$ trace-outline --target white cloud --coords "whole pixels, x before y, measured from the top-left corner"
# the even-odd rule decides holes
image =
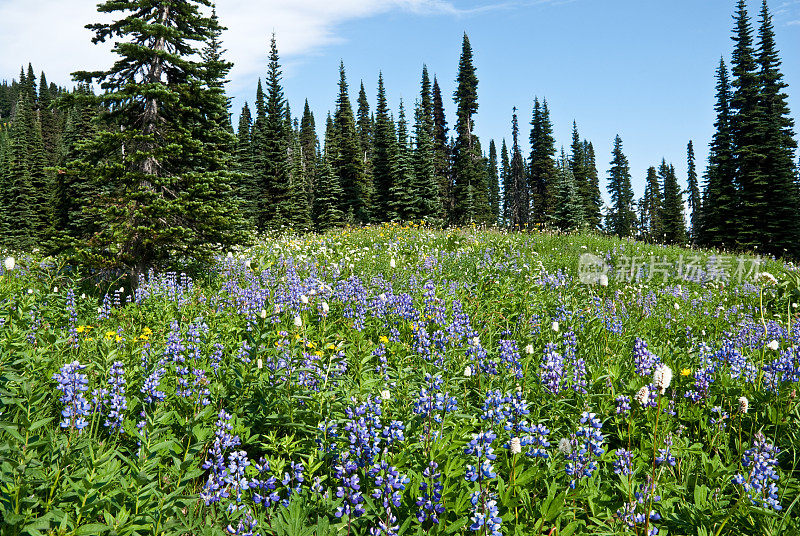
[[[489,11],[558,0],[509,0],[484,4],[476,7],[462,8],[447,0],[218,0],[218,12],[221,22],[229,29],[222,35],[229,59],[235,63],[231,78],[233,91],[244,86],[251,86],[254,78],[265,73],[270,33],[276,32],[282,62],[313,53],[342,40],[337,33],[337,26],[345,21],[369,17],[400,10],[425,16],[434,15],[464,16]],[[37,72],[44,70],[50,80],[66,86],[72,86],[70,73],[76,70],[95,70],[107,68],[113,60],[109,45],[91,45],[92,33],[83,26],[101,19],[92,0],[0,0],[0,74],[4,78],[16,78],[21,64],[31,62]]]

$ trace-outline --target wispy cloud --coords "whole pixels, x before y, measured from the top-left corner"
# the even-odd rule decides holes
[[[398,11],[424,16],[473,16],[492,11],[513,9],[543,3],[562,3],[569,0],[500,0],[460,7],[453,0],[223,0],[218,2],[218,12],[221,20],[228,28],[223,37],[230,58],[235,64],[231,77],[233,88],[252,84],[253,77],[264,72],[270,34],[276,31],[281,58],[290,60],[315,53],[344,39],[336,30],[346,21],[367,18]],[[107,67],[113,61],[109,46],[95,46],[90,43],[91,33],[83,27],[100,19],[92,0],[0,0],[0,72],[2,77],[16,77],[21,64],[31,61],[37,71],[44,69],[53,82],[70,85],[70,72],[81,69],[92,70]]]

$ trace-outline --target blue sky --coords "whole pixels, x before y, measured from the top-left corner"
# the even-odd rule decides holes
[[[489,138],[510,140],[511,107],[518,107],[525,151],[533,96],[548,98],[558,144],[569,145],[573,118],[577,121],[581,135],[594,143],[601,177],[605,177],[614,135],[620,133],[631,167],[637,197],[641,195],[647,166],[659,163],[662,157],[675,164],[681,180],[685,181],[686,142],[692,138],[702,172],[714,123],[714,72],[721,56],[730,59],[733,0],[217,0],[220,18],[229,28],[224,37],[230,59],[236,63],[229,88],[236,115],[246,99],[252,106],[258,76],[265,76],[269,35],[275,30],[283,66],[285,91],[295,115],[302,112],[303,99],[308,98],[320,129],[336,100],[339,59],[345,63],[353,103],[362,79],[374,110],[378,71],[383,72],[391,106],[396,112],[401,96],[410,110],[418,93],[422,63],[439,79],[451,127],[454,121],[453,93],[463,31],[469,34],[479,81],[479,110],[475,119],[476,131],[487,148]],[[52,81],[69,86],[71,70],[106,68],[111,60],[107,50],[90,45],[90,34],[82,25],[99,19],[92,0],[0,0],[0,77],[15,77],[22,62],[32,61],[37,70],[44,69]],[[793,115],[797,121],[800,108],[800,0],[770,0]],[[755,28],[760,1],[748,0]]]

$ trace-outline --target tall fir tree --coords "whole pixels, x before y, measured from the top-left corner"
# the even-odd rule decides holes
[[[16,106],[16,115],[12,126],[5,158],[5,168],[3,190],[4,204],[1,216],[4,230],[5,245],[13,249],[24,250],[32,248],[38,241],[37,192],[31,175],[30,144],[31,129],[35,126],[35,113],[29,94],[21,90]]]
[[[457,109],[456,138],[453,150],[453,205],[450,219],[452,223],[461,224],[488,221],[488,198],[486,184],[485,171],[480,165],[482,159],[477,138],[473,133],[474,124],[473,117],[478,108],[477,91],[478,81],[473,61],[473,53],[468,37],[465,32],[462,42],[462,48],[456,81],[457,87],[454,93],[454,100]]]
[[[552,220],[555,192],[555,184],[557,177],[555,158],[556,151],[552,125],[549,115],[549,110],[546,100],[540,105],[538,98],[535,98],[531,127],[530,141],[531,147],[529,177],[529,187],[531,194],[531,222],[539,224],[547,224]]]
[[[500,220],[502,204],[501,202],[500,179],[498,167],[498,158],[496,146],[494,139],[491,139],[489,147],[489,155],[488,159],[489,165],[488,172],[489,198],[491,214],[491,223],[494,225],[500,225]]]
[[[433,132],[434,148],[434,169],[436,180],[439,186],[439,192],[441,212],[439,216],[444,220],[449,220],[449,216],[452,212],[452,195],[451,148],[449,140],[448,128],[441,91],[436,77],[434,77],[432,92]]]
[[[314,194],[316,186],[316,178],[319,174],[319,170],[316,161],[318,152],[319,142],[317,136],[314,116],[306,99],[304,105],[303,115],[301,119],[299,136],[300,140],[300,148],[302,155],[303,167],[307,182],[306,187],[309,205],[313,205]]]
[[[602,215],[603,201],[599,184],[599,175],[596,164],[595,152],[592,143],[585,140],[583,142],[584,166],[589,192],[589,202],[584,208],[584,219],[588,228],[592,230],[598,230],[602,229],[603,221]]]
[[[438,185],[436,181],[434,163],[434,148],[432,115],[428,114],[422,98],[416,103],[415,110],[414,135],[413,166],[414,182],[414,198],[415,210],[418,219],[427,219],[436,218],[440,214]],[[421,94],[426,94],[425,73],[424,72]]]
[[[658,175],[655,167],[650,166],[647,171],[644,194],[639,205],[640,214],[639,219],[639,228],[643,238],[649,241],[660,241],[663,237],[663,232],[661,223],[662,205],[662,198]]]
[[[362,79],[357,101],[356,126],[361,152],[365,176],[368,183],[373,184],[372,166],[373,152],[373,121],[370,115],[370,108]]]
[[[391,118],[385,91],[382,74],[379,73],[377,101],[375,119],[373,169],[374,185],[375,193],[373,207],[377,215],[388,215],[390,210],[390,192],[393,188],[395,177],[394,167],[397,153],[397,135],[394,123]]]
[[[737,188],[735,176],[736,171],[731,130],[730,89],[727,69],[723,59],[721,59],[717,70],[716,99],[715,109],[717,114],[714,133],[709,146],[708,166],[705,176],[705,185],[701,207],[702,213],[699,237],[700,243],[705,245],[734,246],[737,233]]]
[[[587,211],[591,203],[591,192],[590,185],[587,179],[587,175],[585,167],[585,157],[583,147],[583,143],[579,135],[575,119],[573,122],[572,139],[570,147],[570,154],[569,163],[574,179],[575,185],[578,191],[582,207],[582,213]]]
[[[635,215],[633,207],[634,196],[631,184],[630,170],[627,158],[623,152],[621,137],[618,134],[615,138],[609,172],[608,191],[611,198],[611,206],[606,216],[606,229],[611,233],[619,237],[626,237],[631,236],[635,225]]]
[[[61,134],[59,113],[53,106],[53,100],[47,80],[44,72],[42,72],[40,77],[38,101],[39,113],[39,118],[46,161],[48,166],[54,166],[57,162]]]
[[[667,165],[663,158],[659,169],[659,175],[662,185],[663,198],[662,202],[661,223],[664,242],[674,244],[681,244],[685,242],[685,221],[683,211],[683,205],[684,205],[681,191],[673,165]]]
[[[512,144],[510,166],[510,177],[509,181],[510,191],[510,207],[509,211],[510,219],[510,224],[513,229],[520,229],[527,225],[529,214],[529,200],[527,183],[527,175],[520,145],[519,144],[519,129],[516,108],[513,108],[512,123]]]
[[[253,121],[250,109],[246,101],[239,116],[236,149],[236,168],[239,174],[235,192],[240,199],[240,204],[243,215],[248,223],[255,228],[259,211],[259,203],[261,190],[260,185],[255,179],[253,137]]]
[[[562,146],[561,155],[558,165],[558,178],[557,183],[558,189],[554,209],[554,223],[557,228],[566,231],[572,231],[580,228],[584,225],[583,210],[583,199],[577,187],[573,173],[573,167],[568,159],[564,149]]]
[[[772,20],[766,0],[762,0],[758,33],[757,55],[756,59],[760,89],[758,108],[761,116],[758,127],[760,144],[758,150],[761,161],[761,175],[764,179],[764,211],[758,218],[767,241],[766,250],[771,253],[796,255],[800,254],[800,195],[794,173],[794,151],[797,146],[794,136],[794,124],[788,104],[787,85],[780,70],[781,62],[777,48]]]
[[[417,207],[415,202],[414,179],[412,164],[408,144],[408,131],[403,102],[401,98],[397,127],[397,148],[392,166],[393,180],[389,192],[389,219],[412,220],[418,218]]]
[[[693,147],[693,142],[690,140],[687,145],[687,188],[686,192],[687,196],[687,203],[690,214],[689,219],[691,230],[692,243],[697,241],[697,233],[700,228],[701,210],[701,198],[696,168],[695,155]]]
[[[265,117],[262,137],[257,141],[261,144],[254,149],[262,155],[261,167],[256,166],[256,176],[261,186],[261,195],[259,201],[259,228],[263,230],[268,228],[277,229],[290,224],[289,204],[290,190],[290,180],[288,134],[286,120],[286,104],[281,83],[281,71],[275,34],[271,38],[266,84]]]
[[[739,245],[749,249],[756,248],[765,238],[764,219],[769,210],[766,191],[769,186],[769,178],[765,176],[762,167],[761,141],[760,136],[761,119],[759,78],[753,45],[752,29],[744,0],[738,0],[735,17],[734,40],[734,49],[732,57],[732,81],[733,91],[730,102],[731,112],[730,126],[734,156],[735,174],[738,188],[737,233],[737,241]]]
[[[344,195],[345,209],[348,219],[352,218],[353,222],[361,224],[366,224],[370,222],[370,216],[372,187],[365,172],[361,147],[356,127],[354,114],[350,102],[344,64],[340,62],[339,94],[337,100],[334,118],[336,153],[333,163],[334,171],[340,179]]]
[[[315,229],[322,232],[343,225],[344,221],[344,215],[341,210],[343,193],[339,181],[330,164],[328,155],[320,152],[317,147],[317,154],[315,158],[316,172],[316,186],[313,207],[313,218]],[[332,129],[332,121],[329,116],[328,123]]]
[[[94,43],[115,40],[113,51],[118,59],[108,71],[74,73],[77,81],[87,83],[98,82],[105,92],[96,98],[97,105],[109,110],[102,117],[102,129],[85,147],[83,158],[100,192],[94,208],[101,229],[87,245],[90,258],[105,265],[129,269],[133,288],[149,267],[170,264],[174,254],[187,261],[206,262],[220,249],[245,240],[236,200],[232,194],[231,175],[225,167],[228,163],[219,150],[223,142],[212,129],[201,139],[195,138],[199,131],[209,126],[204,113],[213,114],[219,104],[217,96],[207,86],[205,65],[198,58],[197,43],[207,43],[215,29],[212,20],[202,13],[208,2],[197,0],[173,3],[132,0],[123,4],[110,0],[97,6],[100,11],[118,19],[113,22],[93,24],[88,27],[95,32]]]
[[[511,212],[513,200],[513,191],[510,168],[510,159],[505,139],[504,138],[501,147],[500,179],[502,186],[502,225],[511,226]]]

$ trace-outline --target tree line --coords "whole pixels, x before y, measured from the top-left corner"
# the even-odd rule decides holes
[[[414,220],[440,225],[486,224],[513,228],[589,229],[654,241],[763,249],[768,252],[797,254],[800,241],[798,176],[793,162],[795,142],[769,10],[763,0],[758,42],[755,46],[744,0],[738,0],[731,81],[723,60],[717,72],[717,122],[701,193],[691,140],[687,147],[687,188],[682,190],[673,165],[664,161],[648,169],[642,198],[635,200],[621,138],[616,136],[607,175],[610,205],[604,208],[594,148],[573,123],[571,144],[557,151],[547,99],[534,98],[528,143],[522,142],[517,108],[512,109],[510,143],[490,140],[486,151],[474,131],[478,104],[478,80],[468,36],[464,33],[453,100],[456,122],[450,130],[438,78],[422,66],[419,95],[412,104],[401,102],[396,116],[389,106],[381,73],[373,111],[362,80],[353,106],[344,63],[340,64],[339,93],[332,113],[328,113],[321,136],[307,100],[299,117],[293,115],[284,92],[276,37],[272,35],[265,78],[256,83],[253,107],[245,103],[233,128],[225,86],[232,64],[226,60],[221,35],[224,30],[209,0],[172,3],[135,0],[121,5],[111,0],[99,6],[100,11],[118,15],[116,22],[90,25],[96,43],[114,39],[118,61],[106,71],[73,73],[78,86],[69,91],[47,83],[43,72],[38,83],[31,67],[16,82],[0,84],[0,239],[4,245],[24,249],[36,245],[56,251],[69,251],[96,265],[125,267],[136,273],[172,258],[204,260],[223,247],[247,241],[252,232],[287,228],[322,231],[342,225]],[[684,194],[689,208],[688,221],[684,213]]]

